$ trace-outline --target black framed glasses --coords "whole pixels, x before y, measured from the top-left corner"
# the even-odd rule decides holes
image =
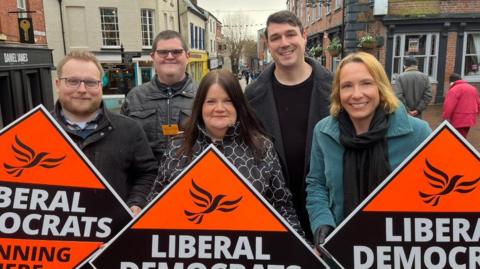
[[[81,83],[83,82],[86,89],[91,90],[99,89],[98,88],[101,81],[99,80],[95,80],[87,79],[83,80],[78,78],[74,78],[62,77],[64,78],[60,78],[60,79],[65,81],[65,85],[70,88],[74,89],[78,89],[79,88]]]
[[[177,57],[181,55],[184,51],[183,49],[173,49],[169,50],[165,49],[157,49],[156,52],[157,55],[161,57],[167,57],[170,53],[173,57]]]

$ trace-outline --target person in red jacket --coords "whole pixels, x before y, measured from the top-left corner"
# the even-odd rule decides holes
[[[470,128],[476,124],[477,118],[480,112],[480,97],[477,89],[466,81],[461,79],[459,74],[454,73],[449,76],[450,86],[443,107],[443,112],[442,117],[450,122],[459,132],[462,135],[466,138]]]

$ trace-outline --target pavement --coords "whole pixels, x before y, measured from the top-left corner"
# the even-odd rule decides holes
[[[441,117],[442,111],[443,109],[442,104],[436,104],[432,105],[429,105],[423,114],[423,119],[429,123],[433,131],[444,121]],[[480,119],[479,122],[473,127],[470,130],[467,137],[467,141],[478,151],[480,152]]]

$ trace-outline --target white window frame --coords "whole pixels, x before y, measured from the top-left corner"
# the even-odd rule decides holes
[[[466,57],[469,56],[473,56],[477,55],[477,59],[480,60],[480,54],[480,48],[476,48],[476,52],[479,52],[479,53],[469,54],[467,54],[467,43],[468,35],[475,34],[480,35],[480,32],[466,32],[464,33],[463,42],[463,53],[462,57],[461,74],[464,79],[470,82],[480,82],[480,70],[478,70],[476,75],[471,75],[465,74],[465,65]],[[480,69],[480,62],[479,60],[478,67]]]
[[[335,10],[340,9],[342,6],[342,0],[335,0]]]
[[[317,4],[317,13],[316,11],[317,16],[317,20],[320,20],[322,18],[322,14],[323,8],[322,4],[318,3],[320,4]]]
[[[141,21],[142,43],[142,48],[146,49],[150,49],[152,47],[153,43],[154,36],[155,30],[155,25],[154,10],[150,9],[141,9]],[[145,37],[146,34],[146,39]]]
[[[331,2],[327,2],[326,7],[326,15],[332,14],[331,13]]]
[[[118,19],[118,12],[117,8],[105,7],[100,7],[101,28],[102,36],[102,48],[120,48],[120,37]],[[108,32],[116,33],[116,38],[113,38],[107,37],[104,35]],[[109,39],[115,40],[117,44],[115,45],[108,45],[106,44],[106,40],[110,40]],[[107,22],[103,19],[107,17],[111,17],[115,18],[113,23]],[[104,15],[103,11],[107,11],[105,10],[112,10],[114,15]],[[106,30],[105,27],[108,24],[113,25],[115,29],[111,30]]]
[[[27,18],[27,12],[26,14],[27,9],[26,4],[26,0],[17,0],[17,7],[19,12],[18,14],[18,18]]]
[[[434,63],[432,66],[432,74],[429,78],[431,83],[437,83],[438,57],[439,59],[439,46],[440,34],[437,32],[425,32],[423,33],[407,33],[395,34],[393,38],[394,42],[393,43],[392,64],[391,68],[392,76],[391,75],[393,83],[399,74],[404,72],[403,68],[404,64],[403,61],[406,56],[408,52],[404,51],[405,46],[405,42],[406,36],[415,35],[426,35],[426,40],[425,44],[426,48],[431,48],[432,44],[432,37],[435,36],[435,49],[433,55],[430,49],[425,49],[426,54],[422,55],[415,55],[417,56],[426,58],[421,69],[425,74],[429,74],[429,65],[430,61],[434,56]],[[395,59],[400,58],[399,65],[400,73],[394,73],[395,67]],[[397,45],[401,46],[400,47],[400,55],[395,55]],[[400,44],[397,44],[397,37],[400,37]]]
[[[341,59],[340,54],[339,56],[333,57],[332,58],[332,68],[331,72],[335,74],[336,70],[340,63]]]

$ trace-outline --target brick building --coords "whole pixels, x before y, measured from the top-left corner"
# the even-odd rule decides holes
[[[419,62],[419,69],[428,74],[430,78],[434,92],[434,102],[442,102],[448,86],[448,77],[453,72],[461,74],[466,80],[474,84],[480,85],[480,1],[476,0],[360,0],[289,0],[287,3],[290,10],[298,15],[304,24],[308,35],[308,48],[319,46],[324,48],[320,59],[327,68],[334,71],[341,57],[353,51],[364,50],[374,54],[384,65],[387,73],[394,84],[396,78],[403,70],[403,62],[405,55],[415,54]],[[339,37],[343,46],[343,53],[336,57],[332,57],[326,49],[334,37]],[[375,48],[361,48],[359,42],[360,38],[368,34],[376,38]]]
[[[47,46],[43,1],[33,0],[1,0],[0,5],[0,128],[4,126],[39,104],[43,104],[49,109],[53,108],[51,71],[53,67],[52,52]]]

